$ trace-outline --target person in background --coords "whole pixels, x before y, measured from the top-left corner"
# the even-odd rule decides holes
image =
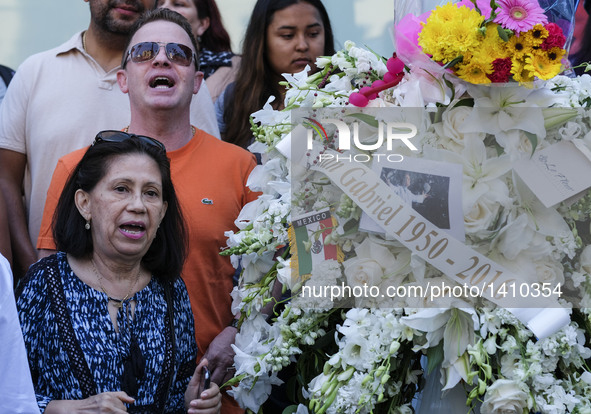
[[[175,11],[186,17],[193,28],[193,32],[197,39],[200,50],[200,70],[204,73],[204,77],[214,103],[222,92],[235,78],[240,58],[232,53],[230,37],[223,25],[221,16],[215,0],[157,0],[157,7],[164,7]]]
[[[216,103],[216,112],[223,139],[246,149],[253,139],[250,127],[250,115],[263,107],[268,98],[274,96],[272,106],[276,109],[282,109],[285,87],[278,83],[283,80],[282,73],[297,73],[310,66],[312,74],[318,70],[315,65],[316,57],[335,54],[333,34],[327,12],[320,0],[258,0],[254,7],[244,38],[241,64],[234,83],[230,84]]]
[[[145,14],[132,29],[118,78],[121,90],[129,95],[131,110],[131,121],[127,131],[135,134],[152,136],[164,144],[171,162],[172,177],[186,218],[189,238],[188,253],[181,275],[187,286],[195,320],[195,333],[199,350],[198,358],[204,357],[208,360],[213,382],[222,384],[234,376],[232,347],[237,331],[231,307],[234,269],[228,257],[221,256],[219,252],[226,244],[225,232],[236,228],[234,222],[245,204],[257,198],[258,194],[250,191],[245,184],[256,163],[253,155],[237,146],[226,143],[190,125],[190,97],[199,90],[203,74],[196,69],[196,44],[190,25],[181,15],[164,7]],[[51,232],[51,223],[57,203],[50,194],[59,194],[72,170],[83,155],[82,149],[60,158],[53,176],[44,212],[42,227],[37,245],[39,249],[56,249]],[[242,412],[234,401],[224,393],[222,405],[222,413]],[[152,88],[153,81],[160,87]]]
[[[579,42],[580,46],[577,52],[571,55],[571,63],[577,75],[581,75],[585,73],[585,67],[576,67],[584,63],[587,62],[591,63],[591,21],[588,19],[582,32],[582,38]],[[584,8],[588,15],[591,15],[591,0],[585,0],[583,4],[584,4]]]
[[[31,267],[17,289],[17,304],[39,408],[46,413],[75,412],[146,412],[186,413],[219,413],[221,395],[216,384],[201,393],[202,369],[207,363],[196,364],[197,351],[191,307],[185,284],[179,276],[186,256],[186,226],[171,178],[169,161],[163,143],[146,136],[138,136],[120,131],[101,131],[78,163],[60,196],[53,229],[59,252],[40,260]]]
[[[0,401],[0,413],[21,413],[28,414],[39,413],[36,401],[20,324],[15,303],[12,274],[9,262],[4,256],[4,250],[0,244],[0,370],[3,374],[0,378],[0,387],[2,394]]]
[[[15,71],[8,67],[3,65],[0,65],[0,106],[2,102],[6,92],[8,86],[11,80],[14,75]]]
[[[0,401],[0,413],[21,413],[30,414],[39,412],[36,402],[25,349],[14,297],[14,283],[11,268],[11,258],[10,233],[5,228],[0,234],[0,372],[4,373],[0,378],[0,389],[3,395]],[[2,193],[0,191],[0,221],[6,220],[6,207]]]
[[[4,228],[0,233],[0,254],[6,259],[10,266],[12,266],[12,252],[10,240],[10,233],[8,228]],[[0,222],[6,222],[8,214],[7,211],[7,206],[2,193],[0,191]],[[12,271],[11,274],[12,277]]]
[[[72,151],[89,145],[88,139],[102,129],[122,128],[130,122],[129,100],[117,86],[116,74],[120,67],[121,57],[132,26],[142,13],[154,7],[154,0],[84,0],[90,3],[90,22],[87,30],[77,33],[61,46],[29,57],[17,70],[0,108],[0,191],[4,194],[8,207],[8,222],[0,222],[0,228],[9,228],[12,239],[15,279],[21,277],[38,256],[34,246],[40,227],[43,208],[52,173],[59,158]],[[194,124],[214,135],[219,134],[211,97],[205,88],[194,99],[191,115]]]

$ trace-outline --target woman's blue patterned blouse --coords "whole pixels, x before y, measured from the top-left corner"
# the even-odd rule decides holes
[[[81,399],[103,392],[120,390],[124,361],[129,357],[131,338],[135,338],[145,359],[145,373],[138,383],[139,388],[135,403],[128,407],[128,412],[184,412],[184,393],[195,368],[197,349],[194,333],[194,323],[185,283],[178,277],[170,290],[173,305],[174,343],[170,334],[170,322],[164,284],[153,277],[147,286],[125,302],[118,315],[119,332],[116,332],[107,309],[107,296],[84,283],[74,274],[67,261],[65,253],[61,252],[41,260],[32,266],[17,291],[17,304],[38,403],[43,413],[49,401]],[[136,301],[133,321],[126,317],[131,299]],[[176,356],[173,367],[172,360],[173,348]]]

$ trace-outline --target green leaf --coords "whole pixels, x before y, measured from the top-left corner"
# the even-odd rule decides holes
[[[442,67],[445,69],[447,69],[454,66],[458,63],[462,62],[463,60],[463,56],[459,56],[447,63]]]
[[[283,410],[282,414],[293,414],[297,412],[297,410],[298,406],[296,405],[291,405],[293,406],[289,406]]]
[[[444,355],[443,350],[443,340],[437,346],[429,348],[427,351],[427,362],[428,364],[427,369],[427,373],[430,373],[436,368],[443,362]]]
[[[367,45],[364,45],[367,49],[377,57],[382,60],[384,64],[387,62],[387,58],[374,51],[374,50]]]
[[[373,127],[378,128],[379,124],[379,122],[372,116],[367,114],[361,113],[353,113],[346,116],[351,117],[357,119]]]
[[[497,153],[498,158],[499,157],[504,154],[504,148],[502,147],[495,141],[494,145]]]
[[[286,393],[289,400],[289,401],[296,402],[297,400],[297,395],[300,388],[300,387],[296,378],[292,377],[287,381],[286,386]]]
[[[281,414],[292,414],[298,411],[298,406],[296,405],[291,405],[285,409]]]
[[[472,2],[474,5],[475,9],[478,13],[482,15],[482,13],[479,7],[478,6],[477,2],[476,0],[472,0]]]
[[[466,107],[473,107],[474,105],[474,99],[472,98],[463,98],[465,99],[460,99],[454,106],[454,108],[459,107],[465,106]]]
[[[343,225],[344,236],[346,236],[358,231],[359,224],[359,220],[356,219],[352,219],[348,221]]]
[[[501,25],[498,25],[497,28],[498,33],[500,38],[505,42],[508,42],[509,38],[507,32],[503,29]]]
[[[452,91],[452,95],[450,99],[450,103],[451,101],[452,103],[455,98],[455,88],[452,82],[447,79],[444,74],[443,79],[444,81],[446,86]]]
[[[532,151],[531,155],[532,157],[538,144],[538,140],[537,135],[534,134],[526,131],[523,131],[526,136],[530,142],[532,146]]]
[[[313,349],[320,349],[318,350],[324,349],[334,342],[334,335],[335,329],[332,329],[324,335],[316,339],[315,343],[312,346]]]

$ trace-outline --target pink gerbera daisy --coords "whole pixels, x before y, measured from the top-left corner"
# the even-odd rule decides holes
[[[498,8],[498,14],[494,20],[494,22],[499,24],[503,27],[518,32],[525,32],[531,29],[536,23],[546,24],[548,21],[543,9],[541,8],[536,0],[497,0]]]

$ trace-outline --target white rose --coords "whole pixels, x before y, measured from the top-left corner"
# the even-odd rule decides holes
[[[473,234],[478,236],[481,231],[489,229],[495,218],[497,217],[500,207],[498,203],[492,203],[484,197],[482,197],[473,205],[471,209],[464,217],[466,233]]]
[[[547,257],[543,260],[535,261],[535,273],[537,276],[535,281],[542,283],[550,283],[553,287],[559,284],[563,285],[565,283],[564,274],[564,270],[562,264],[559,262]]]
[[[443,146],[456,151],[461,151],[464,147],[464,139],[467,137],[483,140],[486,134],[484,132],[478,133],[464,133],[459,131],[460,127],[467,119],[473,110],[473,108],[463,107],[457,107],[444,113],[442,117],[442,122],[434,125],[434,127],[437,133],[443,140]]]
[[[465,199],[463,204],[465,229],[467,234],[482,238],[486,238],[490,236],[490,231],[497,220],[502,207],[510,205],[511,201],[508,188],[503,181],[498,179],[485,183],[480,183],[475,186],[468,187],[464,186]],[[477,197],[475,201],[472,196]]]
[[[540,293],[543,286],[548,286],[553,290],[558,284],[565,285],[564,270],[562,264],[548,255],[541,257],[534,257],[536,254],[531,251],[521,251],[518,256],[509,260],[505,257],[495,257],[495,261],[509,270],[515,275],[519,275],[519,279],[515,284],[516,294],[515,299],[527,299],[531,301],[536,301],[535,297],[541,297]],[[538,283],[537,287],[534,283]]]
[[[499,235],[495,241],[497,251],[509,260],[513,260],[517,258],[521,252],[529,247],[534,237],[534,231],[529,226],[528,218],[525,214],[521,214],[515,219],[506,225],[499,233]]]
[[[344,262],[344,272],[348,283],[351,287],[367,285],[370,286],[375,286],[379,285],[384,275],[384,272],[380,264],[372,259],[355,257]]]
[[[375,261],[383,268],[391,271],[397,267],[397,259],[386,245],[377,243],[368,238],[366,238],[354,248],[358,258],[369,258]]]
[[[523,384],[515,381],[503,379],[499,379],[492,384],[488,389],[484,397],[484,401],[481,408],[481,414],[523,414],[528,408],[528,393]]]

